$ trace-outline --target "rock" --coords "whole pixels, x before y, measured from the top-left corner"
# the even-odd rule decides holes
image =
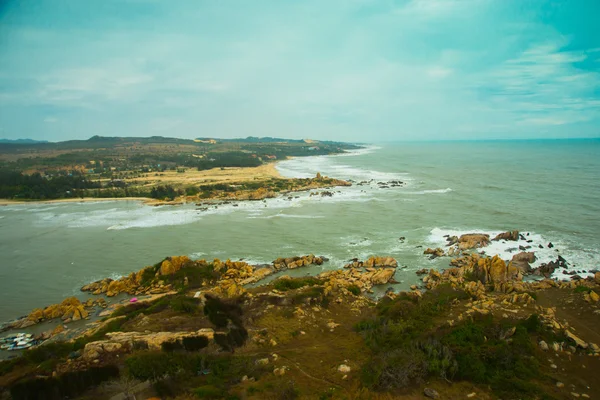
[[[556,383],[556,387],[558,388],[562,388],[564,387],[564,383],[563,383],[559,381],[557,382]]]
[[[287,367],[284,366],[280,368],[275,368],[273,371],[274,375],[279,376],[283,376],[285,374]]]
[[[459,249],[464,250],[483,247],[487,246],[489,243],[489,235],[485,234],[464,234],[459,237],[458,241],[458,245]]]
[[[398,265],[397,260],[391,257],[385,257],[373,256],[368,259],[364,264],[367,267],[391,267],[396,268]]]
[[[433,249],[429,248],[427,248],[424,252],[424,254],[433,256],[431,257],[433,258],[435,258],[440,257],[445,255],[444,250],[440,248]]]
[[[588,344],[584,341],[572,333],[568,330],[565,330],[565,335],[576,344],[576,346],[586,349],[588,348]]]
[[[580,394],[573,392],[571,392],[571,396],[576,397],[574,398],[579,398],[580,396]]]
[[[600,300],[600,296],[593,290],[589,292],[589,297],[592,302],[598,302]]]
[[[493,239],[491,240],[495,241],[504,240],[513,241],[517,241],[519,238],[519,232],[520,231],[516,230],[515,231],[505,232],[499,234]]]
[[[159,271],[160,275],[171,275],[178,271],[185,265],[192,262],[187,256],[175,256],[171,257],[167,257],[161,264]]]
[[[54,336],[61,333],[65,331],[63,324],[59,324],[52,330],[51,335],[52,336]]]
[[[429,270],[424,268],[424,269],[417,270],[416,273],[418,275],[425,275],[429,273]]]
[[[439,398],[439,394],[436,390],[429,388],[425,388],[423,394],[427,397],[435,399]]]
[[[504,332],[503,333],[500,337],[501,340],[505,340],[513,336],[516,331],[516,327],[511,327],[513,328],[510,328]]]
[[[546,351],[550,348],[549,347],[546,342],[542,340],[542,341],[539,342],[539,346],[541,350]]]
[[[255,361],[256,365],[265,365],[269,364],[269,359],[267,358],[262,358],[264,359],[259,359]]]
[[[383,268],[374,273],[371,278],[371,283],[374,285],[384,284],[389,282],[392,278],[395,272],[395,269],[391,268]]]
[[[597,284],[600,284],[600,272],[596,272],[594,275],[594,279]]]
[[[337,371],[345,374],[350,372],[352,368],[344,364],[342,364],[338,367]]]
[[[411,285],[410,288],[412,290],[417,290],[418,289],[417,285]]]
[[[510,264],[511,264],[521,271],[523,273],[531,273],[531,268],[530,263],[533,263],[536,259],[536,255],[532,252],[522,252],[513,256]]]

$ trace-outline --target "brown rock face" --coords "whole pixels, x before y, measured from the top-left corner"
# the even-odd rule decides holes
[[[396,260],[394,258],[390,257],[385,257],[373,256],[368,259],[364,264],[365,267],[391,267],[396,268],[398,264]]]
[[[496,241],[502,240],[517,241],[519,238],[519,233],[518,229],[513,231],[505,232],[499,234],[493,239],[491,240]]]
[[[75,297],[69,297],[59,304],[51,305],[43,309],[35,309],[28,315],[27,319],[35,323],[60,317],[64,320],[69,319],[74,321],[86,318],[90,315],[85,309],[83,304]]]
[[[511,260],[510,265],[515,267],[523,273],[530,273],[532,270],[530,264],[536,260],[536,255],[532,252],[521,252],[521,253],[514,255]]]
[[[444,255],[444,250],[440,248],[433,249],[429,248],[427,248],[424,252],[424,254],[429,255],[431,255],[435,257],[440,257]]]
[[[174,257],[169,257],[162,262],[160,269],[160,275],[169,275],[173,274],[181,269],[185,265],[192,262],[187,256],[172,256]]]
[[[489,235],[485,234],[463,234],[458,240],[458,245],[461,250],[465,250],[470,249],[484,247],[488,245],[490,241],[489,239]]]
[[[377,271],[372,275],[371,279],[371,283],[374,285],[384,284],[389,282],[393,276],[395,272],[395,268],[382,268]]]

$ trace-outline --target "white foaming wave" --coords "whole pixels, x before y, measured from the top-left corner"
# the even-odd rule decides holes
[[[417,195],[432,194],[441,194],[448,193],[454,191],[450,188],[447,188],[443,189],[435,189],[418,191],[408,192],[402,192],[405,194]]]
[[[206,254],[208,253],[200,252],[193,252],[195,253],[190,253],[189,256],[191,259],[196,260],[202,258],[202,256],[208,255]]]
[[[284,218],[306,219],[318,219],[325,218],[325,216],[317,216],[305,215],[287,214],[283,214],[279,213],[279,214],[264,216],[249,216],[246,218],[251,219],[263,219]]]
[[[374,170],[358,168],[336,162],[336,157],[353,156],[367,154],[381,148],[376,146],[338,155],[319,156],[296,158],[288,160],[282,161],[276,164],[276,168],[282,176],[293,178],[312,178],[318,173],[328,176],[340,179],[365,180],[370,180],[372,179],[381,181],[398,180],[411,180],[407,173],[395,172],[385,172]]]
[[[370,154],[378,150],[382,149],[383,148],[375,145],[369,145],[359,149],[348,150],[344,153],[334,154],[330,156],[333,157],[350,157],[363,155]]]
[[[504,260],[511,260],[514,255],[523,251],[534,252],[537,260],[531,264],[532,268],[536,268],[543,264],[555,261],[559,255],[565,258],[568,264],[570,270],[574,270],[591,269],[596,267],[600,261],[600,253],[598,250],[584,249],[575,249],[568,243],[557,238],[551,238],[532,232],[520,232],[527,240],[507,241],[503,240],[497,241],[491,241],[489,245],[478,250],[489,256],[497,255]],[[427,240],[434,246],[445,248],[446,242],[444,235],[453,236],[460,236],[467,233],[473,233],[488,234],[492,239],[502,231],[489,231],[478,229],[441,229],[436,227],[430,231],[430,234]],[[561,270],[557,270],[553,276],[557,277],[570,277]],[[580,276],[587,276],[592,274],[582,272]],[[518,246],[523,246],[526,250],[520,250]],[[552,243],[553,247],[549,248],[548,243]],[[531,243],[527,243],[528,239]]]

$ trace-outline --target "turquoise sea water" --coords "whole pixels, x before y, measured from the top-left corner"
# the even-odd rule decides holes
[[[79,295],[79,286],[107,276],[117,277],[158,261],[166,256],[184,254],[202,258],[244,258],[251,262],[269,262],[278,257],[312,253],[329,257],[331,261],[323,266],[297,270],[296,274],[317,273],[324,269],[341,267],[350,257],[366,258],[374,254],[395,256],[404,268],[397,271],[398,288],[405,288],[416,281],[415,269],[447,266],[449,258],[430,260],[422,255],[423,248],[444,245],[443,235],[479,231],[493,233],[516,229],[528,234],[540,262],[550,261],[560,254],[578,271],[588,271],[600,266],[600,140],[565,140],[561,141],[453,142],[384,144],[340,156],[301,158],[281,162],[277,167],[284,176],[313,176],[317,173],[355,181],[353,187],[335,189],[333,197],[311,196],[307,193],[294,194],[292,199],[282,198],[223,206],[203,212],[192,204],[178,207],[149,207],[134,201],[15,205],[0,207],[0,322],[28,313],[33,308],[59,301],[66,296]],[[487,251],[500,254],[508,260],[515,251],[514,244],[497,243]],[[381,188],[380,184],[395,180],[406,182],[404,187]],[[548,241],[556,247],[547,248]]]

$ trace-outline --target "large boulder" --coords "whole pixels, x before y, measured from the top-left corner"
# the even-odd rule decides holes
[[[69,319],[73,321],[86,318],[90,315],[85,309],[83,304],[76,297],[69,297],[59,304],[54,304],[42,309],[35,309],[28,315],[27,320],[36,323],[46,320],[50,320],[56,318],[61,318],[65,320]]]
[[[433,249],[431,248],[427,248],[424,252],[425,255],[431,255],[433,259],[434,258],[444,256],[444,250],[440,248]]]
[[[530,264],[536,261],[536,257],[534,252],[522,252],[513,256],[510,264],[518,269],[523,273],[530,273],[532,270]]]
[[[391,257],[387,257],[373,256],[368,259],[364,264],[367,267],[391,267],[396,268],[398,265],[397,260]]]
[[[395,272],[395,268],[383,268],[378,270],[372,275],[371,279],[371,283],[374,285],[378,285],[388,283],[392,278]]]
[[[164,260],[161,265],[159,271],[161,275],[171,275],[175,273],[181,269],[185,265],[192,262],[187,256],[172,256],[174,257],[169,257]]]
[[[515,231],[510,231],[501,233],[497,235],[494,239],[491,240],[495,241],[504,240],[513,241],[517,241],[519,238],[519,231],[517,230],[513,230]]]
[[[490,242],[488,234],[464,234],[459,237],[458,241],[458,245],[461,250],[473,249],[474,248],[479,248],[487,246]]]

